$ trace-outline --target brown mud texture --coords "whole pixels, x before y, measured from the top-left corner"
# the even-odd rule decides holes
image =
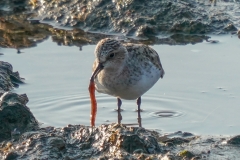
[[[154,36],[160,33],[173,33],[196,34],[219,34],[233,31],[237,31],[237,27],[239,27],[239,21],[235,19],[238,16],[239,0],[221,0],[212,2],[207,0],[203,1],[197,0],[153,0],[149,1],[145,0],[71,0],[59,0],[55,1],[51,0],[41,2],[36,0],[36,3],[32,4],[32,11],[37,11],[35,18],[48,22],[63,26],[79,27],[84,30],[97,32],[110,33],[120,33],[127,36],[135,36],[139,37]]]

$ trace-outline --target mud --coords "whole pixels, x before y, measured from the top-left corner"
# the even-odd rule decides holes
[[[193,0],[177,1],[169,0],[148,2],[148,1],[133,0],[125,1],[111,1],[107,0],[93,1],[78,0],[70,1],[63,0],[55,1],[21,0],[7,2],[1,0],[0,15],[0,46],[15,48],[20,52],[19,49],[34,46],[46,39],[47,37],[52,36],[53,41],[60,45],[75,45],[80,47],[87,44],[95,44],[101,39],[107,37],[114,37],[129,42],[151,44],[159,44],[182,45],[199,43],[210,38],[204,34],[216,34],[229,33],[236,34],[239,27],[239,21],[236,15],[238,14],[237,9],[239,6],[239,1],[218,1],[215,6],[208,1],[202,2]],[[72,27],[69,29],[59,29],[62,27]]]
[[[164,33],[176,33],[193,34],[226,33],[232,31],[237,31],[237,28],[238,20],[234,17],[235,13],[230,12],[238,8],[239,8],[239,2],[231,0],[227,1],[215,1],[212,3],[208,1],[186,0],[182,1],[177,0],[156,0],[152,1],[136,0],[124,0],[120,1],[112,0],[75,0],[73,1],[63,0],[57,1],[38,1],[32,5],[32,10],[38,14],[33,18],[35,18],[58,25],[75,27],[90,31],[106,33],[120,33],[126,36],[146,37]]]

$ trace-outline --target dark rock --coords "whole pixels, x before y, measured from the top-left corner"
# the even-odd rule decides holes
[[[149,25],[143,25],[139,27],[136,33],[136,36],[140,37],[153,36],[157,34],[155,33],[157,33],[155,28],[153,26]]]
[[[16,160],[19,156],[17,153],[13,152],[10,152],[6,154],[5,160]]]
[[[0,1],[0,13],[3,15],[15,14],[21,12],[26,11],[28,7],[27,8],[28,1],[26,0],[9,0],[7,1]]]
[[[135,135],[129,135],[131,136],[126,135],[122,135],[120,138],[120,141],[122,141],[121,145],[120,143],[120,148],[121,148],[130,153],[133,153],[133,151],[140,150],[144,151],[142,152],[144,153],[148,153],[148,151],[146,150],[144,142],[139,136]]]
[[[55,147],[59,149],[60,150],[64,149],[65,147],[65,142],[62,138],[58,137],[52,137],[54,138],[49,138],[48,142],[49,140],[48,144],[49,142],[49,146],[50,145],[53,147]]]
[[[223,28],[225,31],[230,31],[228,32],[233,31],[237,31],[238,29],[232,24],[228,24],[227,26]]]
[[[233,137],[226,142],[229,144],[236,145],[240,145],[240,135],[238,135]]]
[[[13,72],[13,68],[12,65],[7,62],[0,61],[0,92],[8,91],[10,90],[19,83],[23,83],[23,79],[20,77],[18,72]]]
[[[184,137],[190,137],[195,135],[189,132],[183,132],[182,135]]]
[[[179,145],[185,143],[189,143],[190,141],[190,140],[178,137],[173,137],[175,138],[168,139],[162,142],[165,143],[169,143],[170,142],[175,145]]]
[[[0,142],[13,138],[17,138],[23,133],[27,131],[30,131],[38,128],[38,122],[25,104],[29,101],[26,95],[19,95],[15,93],[5,92],[0,98]]]
[[[190,20],[192,21],[186,20],[181,20],[183,21],[178,21],[175,23],[173,25],[170,30],[170,32],[179,32],[191,34],[195,34],[197,33],[202,34],[209,33],[210,29],[210,25],[209,27],[207,24],[200,22],[202,21],[196,20]]]
[[[6,62],[0,61],[0,75],[1,79],[0,88],[0,122],[0,142],[6,140],[13,138],[11,139],[18,139],[21,134],[23,132],[31,130],[37,126],[38,126],[38,124],[36,120],[30,111],[26,106],[26,104],[28,101],[26,94],[20,95],[19,95],[15,93],[5,92],[11,90],[14,85],[15,87],[16,83],[23,83],[22,78],[21,79],[18,72],[13,72],[13,68],[12,65]],[[7,154],[6,159],[10,159],[15,156],[15,153],[12,153],[8,155]]]

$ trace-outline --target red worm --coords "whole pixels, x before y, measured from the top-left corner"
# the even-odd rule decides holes
[[[91,114],[90,118],[91,126],[95,126],[95,122],[97,110],[97,104],[95,96],[95,86],[94,81],[90,80],[89,88],[88,88],[89,90],[91,102]]]

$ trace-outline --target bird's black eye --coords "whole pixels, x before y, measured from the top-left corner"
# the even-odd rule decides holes
[[[108,56],[111,58],[113,58],[115,54],[113,53],[112,53]]]

